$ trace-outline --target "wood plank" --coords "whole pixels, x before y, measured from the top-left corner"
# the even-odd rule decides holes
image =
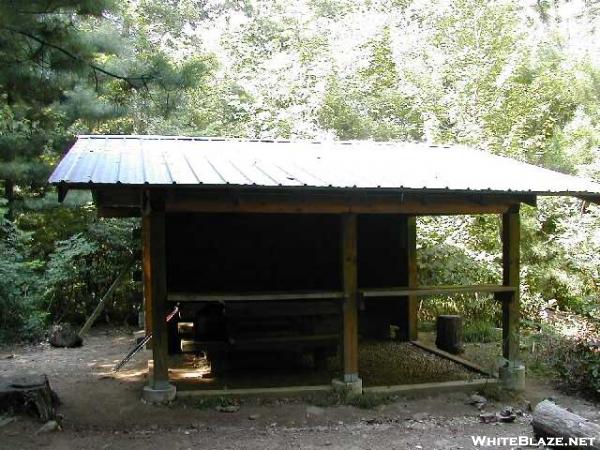
[[[232,338],[227,341],[204,341],[189,339],[182,339],[181,344],[181,350],[185,352],[207,351],[214,350],[260,350],[271,351],[275,349],[286,349],[290,346],[306,344],[312,346],[330,344],[339,340],[339,335],[335,334],[321,334],[317,335],[270,336],[255,338]]]
[[[519,361],[519,333],[520,311],[520,294],[519,290],[520,282],[520,217],[518,208],[514,208],[508,213],[503,214],[502,221],[503,265],[503,284],[513,289],[498,296],[502,301],[503,331],[503,357],[508,360],[513,361]]]
[[[178,292],[168,292],[168,300],[175,302],[208,302],[212,301],[223,302],[240,302],[273,301],[300,300],[334,300],[344,298],[344,293],[340,291],[312,291],[310,292],[302,291],[295,292],[292,291],[288,292],[249,293],[200,293]]]
[[[446,352],[435,347],[431,346],[419,341],[411,341],[411,345],[412,344],[422,349],[457,363],[477,372],[487,376],[496,377],[496,374],[491,373],[480,366],[472,362],[453,354]]]
[[[166,195],[166,211],[171,212],[236,212],[261,213],[383,213],[423,215],[436,214],[499,214],[508,212],[511,206],[522,203],[535,204],[535,196],[529,195],[485,193],[450,193],[387,191],[382,189],[366,190],[294,188],[290,189],[262,187],[240,188],[228,186],[218,189],[205,187],[137,186],[102,185],[93,187],[99,215],[109,217],[119,217],[138,216],[141,203],[141,189]]]
[[[165,319],[167,314],[166,257],[165,230],[165,221],[164,204],[161,199],[151,198],[151,209],[144,223],[148,241],[145,251],[144,271],[147,278],[146,280],[151,307],[152,331],[153,335],[152,342],[153,358],[154,362],[152,383],[154,389],[165,389],[168,385],[168,335],[167,324]]]
[[[167,202],[167,212],[225,212],[248,213],[311,213],[316,214],[331,213],[335,214],[354,213],[384,213],[424,215],[487,214],[505,213],[511,207],[510,203],[483,204],[457,199],[451,201],[422,203],[421,201],[403,201],[399,198],[371,198],[365,195],[359,198],[325,198],[306,195],[300,198],[292,197],[288,198],[269,196],[250,198],[233,197],[228,199],[194,198],[184,198],[176,197]]]
[[[168,292],[168,301],[177,302],[240,302],[310,300],[336,300],[344,298],[344,293],[339,291],[301,291],[295,292],[290,291],[286,292],[252,293],[201,293],[179,292]],[[510,286],[496,285],[474,285],[472,286],[440,286],[411,288],[407,287],[399,287],[364,289],[360,289],[360,294],[366,298],[372,297],[423,296],[469,293],[485,293],[512,292],[516,289]]]
[[[198,341],[191,339],[182,339],[180,342],[180,348],[183,353],[191,353],[209,351],[226,351],[231,349],[231,344],[227,341]]]
[[[426,383],[397,385],[385,386],[378,386],[364,387],[363,392],[367,393],[391,395],[409,395],[413,397],[417,396],[422,397],[436,395],[447,392],[453,393],[460,392],[480,392],[486,388],[492,387],[498,383],[498,379],[480,379],[461,381],[453,381]]]
[[[384,288],[362,289],[359,291],[364,298],[374,297],[383,298],[387,297],[410,296],[422,297],[424,296],[447,295],[458,294],[481,293],[493,293],[514,292],[516,288],[511,286],[495,285],[472,285],[468,286],[444,286],[422,287],[411,288],[407,287],[396,287]]]
[[[145,185],[137,187],[127,187],[115,185],[107,185],[101,186],[94,185],[86,187],[88,189],[92,188],[95,202],[99,206],[123,208],[140,208],[142,204],[142,192],[151,190],[149,186]],[[156,193],[160,196],[160,191]]]
[[[412,216],[407,218],[407,271],[408,285],[409,289],[413,289],[417,287],[418,282],[417,277],[417,232],[416,217]],[[408,313],[408,340],[416,340],[418,337],[418,319],[417,315],[418,309],[418,297],[413,293],[408,295],[407,301]]]
[[[473,204],[467,203],[447,204],[393,203],[361,203],[351,204],[335,202],[331,203],[317,202],[300,204],[296,202],[277,202],[267,201],[236,203],[208,201],[186,202],[178,202],[168,205],[167,212],[174,212],[259,213],[327,214],[353,213],[362,214],[398,214],[421,215],[454,215],[487,214],[502,214],[510,208],[510,204]],[[97,211],[98,217],[115,218],[140,217],[141,213],[140,208],[136,207],[100,206]]]
[[[194,322],[181,322],[181,321],[177,323],[177,333],[179,337],[193,337],[195,332]]]
[[[357,267],[357,218],[355,214],[342,214],[341,219],[341,263],[343,286],[345,298],[343,305],[343,358],[344,372],[343,377],[345,382],[353,382],[358,380],[358,290]]]
[[[226,304],[228,320],[246,320],[258,318],[259,319],[281,317],[307,317],[305,318],[314,317],[329,316],[331,317],[340,316],[340,301],[319,301],[307,303],[306,301],[292,301],[258,303],[250,302],[249,303],[235,302]]]
[[[246,342],[249,343],[259,343],[282,342],[303,342],[326,341],[330,341],[338,339],[340,337],[336,334],[311,334],[309,335],[276,336],[257,337],[249,338],[242,338],[234,339],[234,345]]]
[[[321,393],[325,394],[331,391],[331,384],[323,385],[301,386],[293,386],[262,388],[227,388],[221,389],[211,388],[207,388],[202,384],[192,384],[183,382],[177,385],[178,390],[177,393],[178,398],[209,397],[221,396],[228,397],[256,397],[262,399],[266,397],[285,398],[293,396],[302,396],[309,394]]]

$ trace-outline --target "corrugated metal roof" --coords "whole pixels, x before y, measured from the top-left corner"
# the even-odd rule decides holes
[[[364,141],[350,143],[297,141],[265,141],[163,136],[80,136],[48,180],[54,184],[64,183],[71,187],[118,184],[127,185],[174,185],[219,187],[223,185],[289,187],[383,189],[437,191],[468,191],[529,193],[543,195],[600,195],[600,185],[581,178],[567,175],[514,160],[459,146],[434,146],[416,143],[379,143]]]

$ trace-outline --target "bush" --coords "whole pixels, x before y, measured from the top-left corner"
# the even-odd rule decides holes
[[[590,334],[570,339],[558,340],[557,344],[554,348],[552,364],[558,375],[561,386],[567,390],[576,391],[588,394],[600,399],[600,341],[598,337]]]
[[[39,338],[43,334],[47,313],[40,307],[39,296],[39,284],[36,280],[39,275],[35,270],[35,264],[28,260],[27,245],[29,239],[27,235],[16,228],[13,223],[6,220],[0,216],[0,276],[0,341],[13,340],[30,340]]]
[[[560,387],[567,391],[584,393],[600,399],[600,335],[597,330],[585,329],[572,335],[564,335],[556,325],[541,324],[539,332],[532,338],[539,350],[535,351],[527,363],[529,367],[539,374],[554,376]]]
[[[120,220],[105,220],[101,219],[90,223],[84,232],[76,234],[65,240],[57,242],[55,251],[50,255],[44,280],[46,287],[43,296],[44,303],[55,321],[81,322],[85,320],[120,271],[138,252],[138,246],[133,237],[133,231],[136,226],[136,221]],[[138,288],[130,276],[119,285],[112,297],[105,305],[106,314],[118,320],[122,320],[134,315],[134,305]]]
[[[467,343],[487,343],[501,340],[501,331],[496,328],[492,322],[485,320],[472,319],[465,322],[463,326],[463,340]]]
[[[85,320],[124,265],[138,252],[138,240],[133,237],[138,220],[106,220],[97,218],[94,207],[89,204],[57,207],[55,203],[43,199],[15,213],[15,222],[8,221],[0,207],[0,341],[40,339],[51,322],[81,322]],[[130,276],[121,283],[105,306],[105,317],[118,321],[137,318],[136,307],[140,303],[139,286]]]

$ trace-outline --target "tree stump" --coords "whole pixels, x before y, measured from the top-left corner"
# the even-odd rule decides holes
[[[536,438],[561,437],[566,441],[570,438],[594,438],[593,444],[584,448],[594,450],[600,450],[600,425],[597,424],[558,406],[549,400],[544,400],[534,408],[532,426]]]
[[[43,374],[30,374],[19,377],[10,378],[6,377],[0,377],[0,410],[4,412],[15,413],[32,413],[38,416],[42,422],[47,422],[55,417],[55,408],[59,403],[58,397],[50,387],[47,377]]]
[[[462,318],[457,315],[440,315],[437,319],[437,327],[436,346],[441,350],[454,354],[462,353],[464,349],[462,339]]]

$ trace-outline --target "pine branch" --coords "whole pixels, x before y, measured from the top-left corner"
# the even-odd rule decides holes
[[[83,64],[87,65],[96,72],[99,72],[112,78],[124,81],[133,89],[137,89],[139,86],[134,83],[134,81],[141,81],[144,87],[148,90],[147,81],[153,77],[143,75],[136,77],[129,77],[120,75],[110,71],[90,61],[88,61],[83,58],[60,46],[47,41],[32,34],[15,28],[3,26],[2,28],[10,32],[18,34],[28,38],[42,45],[56,50],[68,57],[76,61],[82,62]]]

